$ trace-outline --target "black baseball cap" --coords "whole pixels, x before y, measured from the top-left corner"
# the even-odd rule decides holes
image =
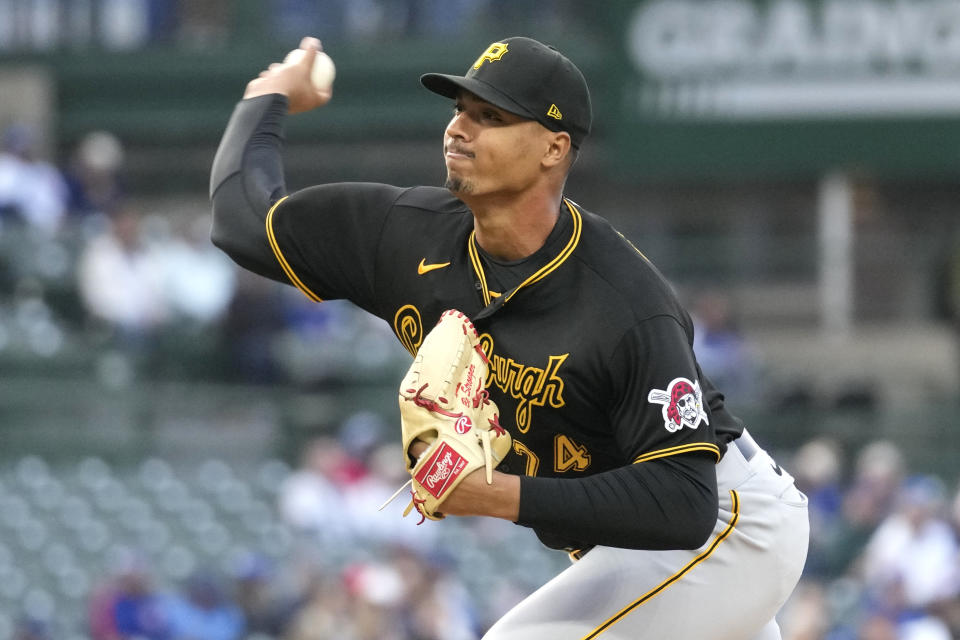
[[[527,37],[511,37],[491,44],[468,70],[464,76],[430,73],[421,76],[420,81],[429,90],[449,98],[455,98],[460,89],[467,90],[487,102],[506,111],[534,120],[553,131],[565,131],[570,134],[572,145],[578,148],[590,131],[592,115],[589,91],[582,73],[570,60],[554,48]]]

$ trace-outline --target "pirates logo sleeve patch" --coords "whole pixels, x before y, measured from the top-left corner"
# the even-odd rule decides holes
[[[681,429],[685,426],[695,430],[701,422],[709,425],[709,420],[702,401],[702,392],[698,381],[691,381],[685,378],[679,377],[672,380],[665,390],[653,389],[649,392],[647,400],[651,403],[662,405],[662,412],[665,428],[672,433]]]

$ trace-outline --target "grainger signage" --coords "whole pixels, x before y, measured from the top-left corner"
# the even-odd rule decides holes
[[[710,151],[729,168],[757,166],[789,173],[793,167],[807,172],[840,164],[908,170],[916,159],[922,167],[946,167],[960,160],[957,152],[941,148],[922,153],[919,148],[960,135],[960,0],[757,0],[652,0],[625,3],[621,19],[626,66],[620,88],[621,120],[632,123],[646,145],[642,150],[635,142],[624,149],[628,156],[640,160],[645,153],[659,153],[659,161],[647,158],[651,170],[689,159],[691,166],[709,169]],[[750,157],[739,157],[735,147],[742,146]]]
[[[656,0],[637,7],[628,26],[628,53],[636,69],[653,83],[638,95],[640,106],[664,115],[735,117],[823,117],[886,114],[960,113],[960,83],[956,82],[960,68],[960,2],[939,0],[885,2],[881,0],[828,0],[821,4],[782,0],[761,4],[741,0]]]

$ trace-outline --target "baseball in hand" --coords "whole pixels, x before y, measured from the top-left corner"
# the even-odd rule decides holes
[[[324,51],[317,51],[315,59],[311,71],[311,81],[314,87],[320,91],[328,91],[331,87],[334,81],[336,73],[336,69],[333,61]],[[289,52],[284,60],[285,65],[286,63],[294,64],[300,60],[305,54],[304,49],[296,49]]]

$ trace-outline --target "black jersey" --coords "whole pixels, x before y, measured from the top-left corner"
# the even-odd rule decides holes
[[[445,189],[422,187],[405,189],[384,185],[348,183],[311,187],[279,201],[268,214],[267,226],[272,248],[290,280],[314,301],[344,297],[387,321],[405,347],[413,353],[444,310],[454,308],[474,317],[490,362],[489,389],[516,444],[501,470],[535,476],[572,476],[596,473],[635,462],[692,451],[705,451],[719,459],[725,438],[717,438],[715,418],[703,398],[704,390],[692,350],[693,329],[689,316],[677,302],[668,285],[651,263],[607,222],[565,199],[556,226],[543,247],[529,258],[512,264],[496,263],[482,253],[474,239],[472,214]],[[687,395],[691,404],[685,421],[677,404]]]
[[[458,309],[473,318],[490,361],[489,391],[500,410],[500,422],[513,436],[513,449],[498,469],[521,476],[520,523],[534,528],[545,543],[555,547],[607,544],[639,548],[672,548],[691,522],[679,505],[698,503],[698,523],[710,528],[716,516],[716,485],[712,467],[743,426],[724,409],[723,396],[702,376],[693,354],[693,326],[665,279],[637,249],[602,218],[565,199],[554,228],[543,247],[525,260],[505,263],[486,255],[474,239],[472,212],[446,189],[427,187],[404,188],[372,183],[336,183],[311,187],[277,199],[283,188],[263,177],[278,174],[277,130],[283,99],[244,101],[235,113],[213,167],[214,238],[236,261],[259,273],[292,283],[312,300],[347,299],[388,322],[403,346],[413,354],[445,309]]]

